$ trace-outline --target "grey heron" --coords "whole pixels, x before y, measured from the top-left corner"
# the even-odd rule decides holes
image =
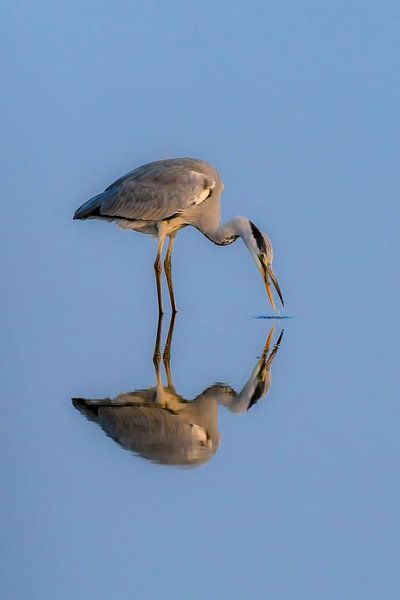
[[[217,170],[210,164],[202,160],[190,158],[177,158],[156,161],[141,166],[131,171],[108,186],[105,191],[93,197],[77,209],[73,218],[82,220],[92,218],[117,222],[120,227],[152,235],[158,238],[158,249],[154,266],[156,279],[159,313],[163,314],[162,287],[162,253],[165,240],[169,236],[169,242],[164,264],[172,310],[176,313],[176,306],[171,273],[171,258],[175,237],[179,230],[189,225],[196,228],[215,244],[223,246],[231,244],[239,237],[243,240],[253,257],[262,276],[273,310],[275,305],[270,285],[271,280],[283,305],[283,297],[276,277],[272,268],[273,252],[269,238],[248,218],[239,216],[221,225],[220,198],[224,188],[222,180]]]
[[[227,384],[217,383],[206,388],[192,401],[186,400],[176,392],[172,379],[170,367],[170,351],[174,322],[172,317],[163,358],[168,385],[163,384],[160,367],[160,357],[161,319],[158,327],[155,352],[155,360],[156,386],[120,394],[113,399],[107,398],[98,400],[79,398],[72,398],[73,406],[92,421],[97,423],[107,435],[124,448],[142,457],[159,464],[181,466],[196,466],[208,462],[218,449],[220,441],[220,435],[218,429],[218,406],[222,405],[235,413],[245,413],[259,400],[268,394],[271,383],[271,365],[277,353],[283,334],[283,329],[271,351],[274,326],[270,331],[261,356],[242,390],[238,393]]]

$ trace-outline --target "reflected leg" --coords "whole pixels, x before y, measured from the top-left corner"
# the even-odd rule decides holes
[[[161,348],[162,329],[163,315],[159,313],[156,338],[154,351],[153,358],[153,363],[155,368],[156,380],[156,393],[155,402],[162,407],[165,405],[164,393],[164,389],[161,372],[160,366],[161,360]]]
[[[163,355],[163,361],[169,387],[174,388],[171,375],[170,360],[171,348],[173,335],[176,316],[176,313],[172,313],[166,342]]]
[[[163,316],[160,312],[158,319],[156,338],[153,356],[153,362],[156,370],[156,374],[159,372],[160,368],[161,353],[160,348],[161,345],[162,329]]]

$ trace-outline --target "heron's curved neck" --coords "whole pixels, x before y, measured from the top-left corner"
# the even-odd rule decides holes
[[[219,245],[228,245],[234,242],[239,237],[243,237],[249,226],[249,220],[244,217],[236,217],[225,223],[221,223],[216,227],[205,230],[202,231],[206,237],[216,244]]]

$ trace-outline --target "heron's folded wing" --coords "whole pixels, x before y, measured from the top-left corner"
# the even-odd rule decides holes
[[[142,220],[159,221],[181,213],[191,206],[201,203],[210,195],[216,184],[215,179],[211,176],[191,168],[186,164],[169,164],[166,160],[137,169],[106,189],[115,192],[108,195],[101,204],[100,211],[103,216]]]

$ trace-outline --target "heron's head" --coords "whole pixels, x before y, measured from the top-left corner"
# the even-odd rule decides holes
[[[283,306],[284,302],[280,288],[272,267],[273,255],[273,251],[271,242],[267,235],[263,234],[251,221],[247,221],[248,225],[246,227],[242,237],[245,243],[253,257],[262,276],[272,308],[275,310],[275,304],[271,289],[270,280],[273,284]]]

